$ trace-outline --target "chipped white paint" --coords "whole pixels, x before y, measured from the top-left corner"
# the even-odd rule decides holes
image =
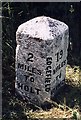
[[[17,31],[16,34],[17,47],[16,50],[16,78],[15,87],[20,94],[30,101],[38,105],[39,105],[45,101],[45,100],[50,99],[54,95],[56,90],[61,86],[65,78],[65,70],[67,62],[67,58],[68,40],[68,36],[69,38],[68,31],[68,26],[64,23],[57,20],[53,19],[49,17],[41,16],[42,17],[37,17],[24,23],[19,26]]]

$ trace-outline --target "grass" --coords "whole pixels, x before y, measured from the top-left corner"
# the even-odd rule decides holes
[[[51,108],[49,109],[44,110],[36,106],[31,104],[32,103],[28,103],[24,100],[21,99],[23,98],[20,98],[14,95],[13,87],[11,86],[13,82],[12,77],[12,75],[10,79],[10,76],[6,78],[3,79],[5,79],[3,93],[3,120],[28,120],[28,119],[32,120],[37,119],[35,120],[44,119],[52,119],[57,118],[66,119],[81,120],[81,88],[81,71],[79,67],[80,66],[73,66],[67,65],[66,72],[66,84],[56,95],[53,100],[54,101],[49,101],[50,105],[51,103]]]
[[[80,87],[81,85],[81,81],[80,76],[81,72],[79,66],[75,66],[71,67],[70,65],[67,65],[66,70],[66,77],[68,84],[73,86]]]

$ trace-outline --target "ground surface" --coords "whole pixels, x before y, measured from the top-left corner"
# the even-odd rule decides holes
[[[23,100],[15,95],[14,92],[14,77],[12,77],[12,75],[5,76],[3,79],[4,80],[3,83],[4,87],[3,88],[3,119],[1,120],[29,120],[27,119],[34,120],[39,120],[39,118],[46,119],[52,118],[51,119],[51,120],[55,118],[64,118],[76,120],[80,120],[81,118],[81,85],[81,71],[79,67],[80,66],[73,66],[67,65],[66,72],[66,84],[55,96],[53,101],[50,101],[50,106],[52,107],[49,107],[44,110],[38,107],[33,105],[30,103],[28,103],[24,100]],[[48,109],[49,108],[51,109]]]

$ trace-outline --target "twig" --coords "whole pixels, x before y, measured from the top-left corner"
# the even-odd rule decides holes
[[[62,105],[58,104],[55,102],[51,100],[48,100],[46,101],[54,105],[59,108],[62,108],[60,109],[64,110],[64,105],[65,107],[65,108],[69,110],[70,111],[72,111],[72,109],[64,104]]]

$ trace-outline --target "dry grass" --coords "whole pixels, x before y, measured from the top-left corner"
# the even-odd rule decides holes
[[[79,120],[80,120],[80,114],[79,110],[75,108],[71,108],[67,106],[66,107],[66,102],[65,100],[63,105],[55,103],[54,101],[53,104],[54,105],[56,105],[54,107],[47,111],[42,110],[38,110],[33,112],[32,109],[28,112],[25,112],[26,115],[30,117],[29,118],[33,119],[37,119],[42,118],[42,119],[55,118],[62,118],[71,119],[72,118],[76,120],[76,119]],[[78,87],[81,85],[80,74],[80,70],[79,66],[76,66],[72,67],[69,65],[67,65],[66,72],[66,80],[67,84]],[[76,115],[75,113],[76,110]]]
[[[68,84],[79,87],[81,85],[81,81],[80,76],[81,72],[79,66],[76,66],[72,67],[69,65],[67,65],[66,70],[66,79],[68,83]]]
[[[42,111],[44,110],[35,112],[30,111],[30,112],[26,114],[29,114],[30,118],[71,118],[72,116],[72,112],[70,110],[66,111],[64,111],[59,108],[54,108],[54,107],[48,111]]]

